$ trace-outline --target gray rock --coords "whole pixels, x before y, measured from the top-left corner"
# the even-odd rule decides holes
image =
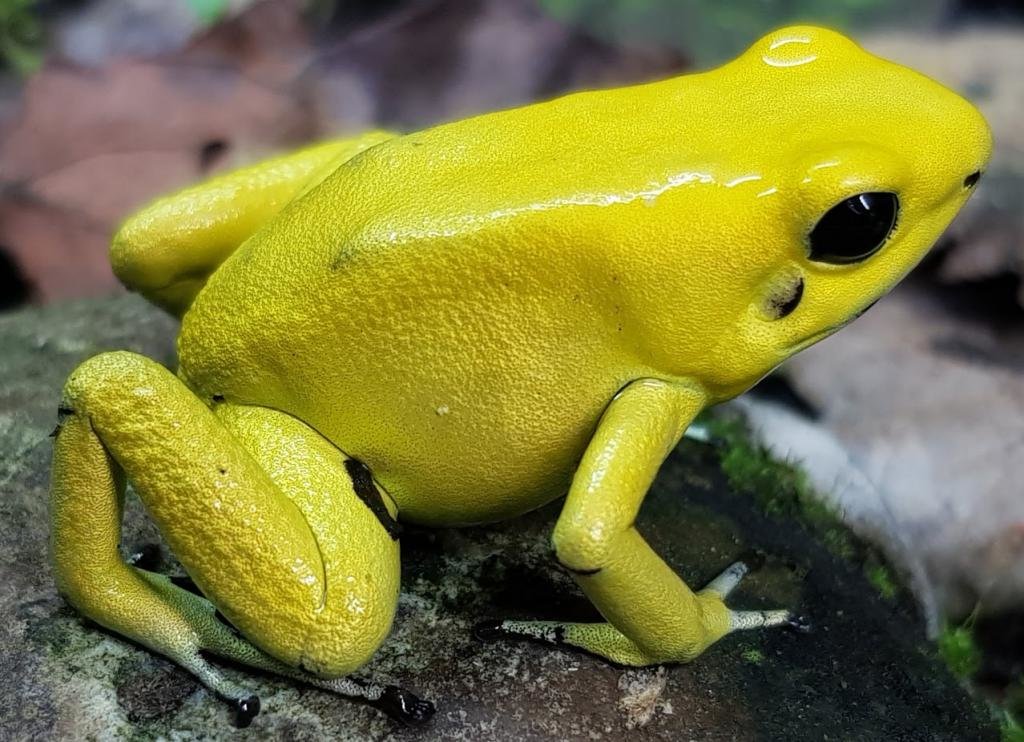
[[[558,504],[499,527],[412,532],[403,539],[403,589],[394,632],[362,675],[405,685],[438,703],[438,714],[426,730],[403,729],[370,708],[276,678],[229,669],[260,693],[264,710],[248,732],[258,738],[321,739],[328,735],[348,738],[497,739],[775,739],[995,740],[998,736],[985,708],[967,695],[937,659],[908,598],[884,599],[870,586],[861,564],[836,557],[800,523],[766,515],[727,485],[712,447],[686,440],[666,464],[640,516],[639,527],[682,576],[699,586],[750,546],[767,553],[767,567],[749,578],[732,602],[738,607],[798,606],[816,625],[810,636],[765,630],[727,637],[692,665],[638,670],[615,667],[591,657],[527,643],[480,644],[471,638],[470,626],[486,617],[584,618],[595,615],[573,583],[549,558],[548,535]],[[0,492],[0,696],[0,738],[229,738],[235,736],[225,707],[176,666],[82,621],[54,592],[46,559],[49,442],[61,381],[79,360],[107,348],[131,348],[170,362],[173,324],[134,296],[17,312],[0,317]],[[133,498],[129,501],[124,540],[127,549],[160,540]],[[165,550],[163,571],[179,570]]]
[[[964,299],[918,282],[904,284],[855,323],[789,362],[785,369],[795,388],[822,413],[814,428],[821,435],[834,435],[849,456],[850,468],[858,470],[871,486],[852,491],[838,503],[852,525],[889,550],[893,558],[921,577],[916,586],[923,604],[934,607],[936,618],[962,619],[980,604],[984,612],[1017,611],[1024,603],[1024,505],[1018,484],[1024,475],[1024,459],[1019,454],[1024,435],[1024,333],[1017,318],[985,316],[981,300],[963,310]],[[825,480],[838,480],[809,438],[802,440],[765,419],[761,427],[778,455],[804,461]]]

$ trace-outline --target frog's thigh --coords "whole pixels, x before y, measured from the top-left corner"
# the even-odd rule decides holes
[[[331,508],[307,507],[309,516],[322,515],[315,523],[308,521],[299,503],[313,502],[333,478],[334,493],[349,493],[353,487],[341,461],[319,461],[312,436],[295,436],[277,445],[309,464],[306,494],[284,493],[276,483],[296,480],[286,470],[269,474],[226,426],[168,370],[144,357],[128,353],[109,353],[88,360],[73,373],[64,390],[65,422],[56,440],[52,500],[54,566],[59,586],[72,603],[94,620],[187,664],[216,629],[197,617],[193,603],[145,573],[123,564],[118,554],[122,470],[133,483],[147,510],[196,584],[252,643],[291,666],[305,664],[325,674],[340,675],[364,663],[388,630],[397,588],[397,547],[378,522],[369,522],[378,539],[331,520]],[[351,592],[327,586],[326,577],[341,574],[340,561],[360,547],[369,552],[379,544],[381,561],[373,572],[370,555],[363,557]],[[271,425],[259,430],[240,424],[239,434],[275,434]],[[353,610],[339,610],[334,596],[350,597]]]
[[[361,463],[346,456],[307,425],[288,415],[268,408],[223,404],[216,407],[216,416],[235,436],[303,515],[319,548],[323,571],[323,596],[314,613],[314,625],[306,637],[302,666],[319,674],[336,675],[346,662],[362,664],[382,642],[389,631],[397,604],[400,578],[397,509]]]
[[[111,262],[115,273],[121,281],[153,302],[179,316],[185,312],[208,278],[229,255],[291,201],[320,182],[340,165],[361,152],[395,135],[384,131],[368,131],[356,136],[321,143],[223,174],[154,201],[125,221],[114,238],[111,249]]]

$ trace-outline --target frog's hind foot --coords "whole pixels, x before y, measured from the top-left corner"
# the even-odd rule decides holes
[[[261,711],[261,701],[258,695],[228,679],[221,671],[206,660],[199,651],[184,658],[178,658],[178,662],[197,677],[208,689],[228,704],[232,712],[232,722],[236,728],[247,728]]]
[[[379,700],[377,707],[393,718],[408,724],[417,725],[425,723],[435,714],[436,708],[432,702],[420,698],[408,691],[397,686],[390,685],[386,687],[385,691]]]
[[[376,708],[395,720],[410,725],[420,725],[429,721],[434,715],[436,711],[434,704],[401,687],[393,685],[384,685],[364,681],[351,677],[343,677],[338,679],[324,680],[318,679],[306,680],[313,686],[351,698],[365,701],[369,705]]]
[[[233,703],[235,714],[234,721],[236,728],[244,728],[249,726],[251,722],[260,711],[261,707],[261,703],[259,697],[255,695],[250,695],[243,698],[235,699]]]
[[[261,699],[252,689],[233,681],[219,668],[208,660],[211,656],[271,673],[357,701],[364,702],[398,721],[412,725],[425,723],[434,715],[435,708],[433,704],[398,686],[380,684],[351,677],[325,679],[277,660],[250,643],[204,598],[187,578],[171,577],[138,570],[136,572],[151,589],[151,596],[185,623],[174,632],[178,641],[164,643],[159,650],[194,675],[201,683],[230,707],[234,725],[238,728],[248,727],[261,710]]]

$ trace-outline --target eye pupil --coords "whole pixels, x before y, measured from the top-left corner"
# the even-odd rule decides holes
[[[899,205],[897,195],[887,192],[867,192],[852,196],[829,209],[821,218],[809,234],[810,260],[834,264],[849,264],[868,258],[880,249],[895,226]]]

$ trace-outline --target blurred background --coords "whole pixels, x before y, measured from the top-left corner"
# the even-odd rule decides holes
[[[996,132],[996,155],[975,197],[928,260],[900,288],[850,328],[798,357],[758,391],[736,404],[772,451],[803,463],[818,490],[857,531],[881,545],[915,588],[932,630],[973,614],[988,630],[981,638],[999,647],[985,671],[993,682],[1020,674],[1024,635],[1024,301],[1020,278],[1024,247],[1024,2],[948,0],[766,0],[731,3],[699,0],[0,0],[0,306],[5,310],[121,291],[106,261],[108,241],[119,220],[154,196],[213,173],[307,141],[373,126],[411,130],[472,113],[547,98],[569,90],[643,81],[719,64],[777,25],[803,21],[839,27],[872,51],[917,68],[975,100]]]

